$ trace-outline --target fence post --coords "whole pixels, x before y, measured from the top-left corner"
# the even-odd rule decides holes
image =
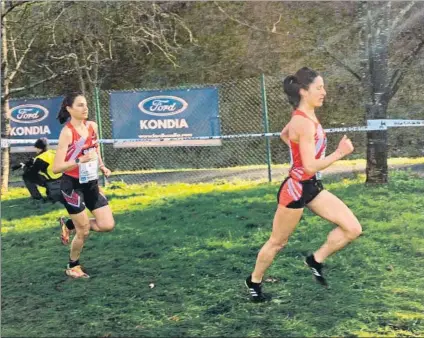
[[[98,87],[97,84],[94,88],[94,99],[96,115],[96,121],[98,125],[98,134],[99,140],[103,140],[102,128],[102,124],[100,110],[100,92]],[[104,154],[104,147],[103,143],[100,143],[100,153],[103,160],[104,161],[105,161]],[[107,179],[103,173],[102,178],[102,182],[103,186],[106,186],[107,180]]]
[[[268,117],[267,100],[265,82],[265,77],[263,73],[261,76],[261,86],[262,108],[264,128],[265,133],[269,133],[269,124]],[[272,181],[271,166],[271,152],[270,145],[269,136],[265,136],[266,144],[267,163],[268,167],[268,181],[270,182]]]

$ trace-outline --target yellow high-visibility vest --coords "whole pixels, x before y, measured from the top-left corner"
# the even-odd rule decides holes
[[[54,180],[60,178],[62,175],[62,173],[55,174],[52,170],[52,166],[54,161],[55,155],[56,154],[54,150],[48,150],[44,152],[36,156],[35,155],[35,159],[39,158],[40,159],[47,163],[48,163],[47,172],[48,173],[45,173],[40,171],[39,174],[43,175],[45,177],[49,180]]]

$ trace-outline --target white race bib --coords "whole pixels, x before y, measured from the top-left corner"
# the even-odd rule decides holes
[[[79,182],[82,183],[86,183],[90,181],[97,180],[98,178],[98,160],[97,158],[93,160],[85,163],[79,163]]]

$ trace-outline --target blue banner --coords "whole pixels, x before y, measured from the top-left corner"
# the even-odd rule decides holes
[[[220,136],[218,97],[218,89],[214,87],[181,90],[175,90],[116,92],[110,92],[110,110],[114,139],[143,139],[138,142],[118,143],[114,145],[118,147],[157,146],[201,146],[220,145],[222,140],[193,140],[171,141],[153,141],[153,139],[163,138],[168,139],[185,137]]]
[[[64,97],[54,97],[56,98],[42,99],[13,99],[9,101],[10,113],[10,124],[11,126],[10,139],[13,140],[37,139],[45,136],[48,139],[58,139],[62,127],[56,119],[57,112],[59,111],[63,98]],[[18,151],[31,151],[32,142],[27,144],[12,145],[12,151],[14,148]]]

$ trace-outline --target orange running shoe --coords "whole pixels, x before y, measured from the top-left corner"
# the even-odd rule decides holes
[[[68,267],[70,266],[68,265],[65,271],[66,275],[67,275],[73,278],[90,278],[90,276],[82,270],[81,266],[79,265],[76,266],[72,268]]]
[[[69,243],[71,233],[75,230],[69,230],[66,225],[66,223],[65,216],[64,218],[63,216],[59,218],[59,222],[61,227],[61,241],[63,245],[68,245]]]

